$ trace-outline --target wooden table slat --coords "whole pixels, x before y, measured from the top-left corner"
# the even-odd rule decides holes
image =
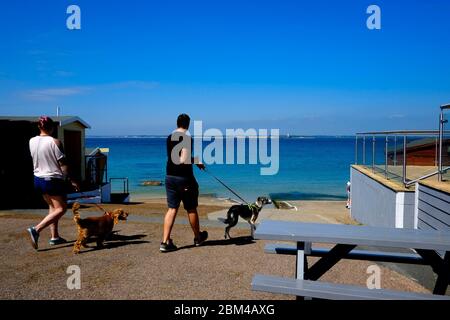
[[[381,247],[409,248],[416,249],[450,251],[450,232],[446,231],[429,231],[413,229],[402,229],[378,227],[346,225],[328,224],[311,223],[291,222],[270,220],[272,221],[263,221],[258,227],[255,233],[255,239],[320,243],[325,243],[359,245]]]

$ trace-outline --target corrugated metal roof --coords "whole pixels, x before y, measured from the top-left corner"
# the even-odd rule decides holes
[[[59,122],[61,126],[67,125],[71,123],[78,122],[86,128],[91,128],[90,125],[80,118],[76,116],[52,116],[51,119],[56,122]],[[23,121],[34,122],[38,122],[39,118],[39,116],[0,116],[0,120],[15,121]]]

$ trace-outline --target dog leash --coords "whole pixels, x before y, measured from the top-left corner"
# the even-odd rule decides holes
[[[206,172],[217,181],[221,184],[232,193],[247,205],[250,206],[250,204],[240,196],[237,193],[224,183],[218,178],[214,175],[208,170],[207,170],[205,166],[204,171]]]
[[[95,204],[95,205],[98,209],[104,213],[108,212],[102,207],[96,203]]]
[[[107,211],[105,209],[98,204],[96,203],[93,204],[97,207],[97,210],[98,208],[101,212],[106,213]],[[80,191],[78,192],[80,193],[82,197],[87,197],[87,196],[84,192]]]

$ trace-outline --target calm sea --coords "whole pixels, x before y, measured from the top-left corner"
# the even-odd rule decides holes
[[[349,179],[350,166],[354,161],[354,155],[355,141],[353,137],[298,137],[294,138],[280,138],[279,150],[280,150],[279,170],[278,174],[271,176],[260,176],[260,165],[208,165],[209,170],[247,200],[252,201],[259,195],[268,195],[275,199],[294,200],[331,200],[344,199],[346,195],[346,183]],[[122,137],[116,138],[106,137],[87,137],[87,147],[105,147],[110,149],[108,164],[108,177],[128,177],[130,184],[130,191],[136,195],[144,195],[157,197],[166,195],[164,186],[142,186],[142,182],[146,180],[160,180],[164,182],[166,157],[165,137]],[[217,197],[235,197],[221,185],[206,173],[194,168],[195,174],[200,186],[200,194]],[[118,190],[119,184],[112,187]]]

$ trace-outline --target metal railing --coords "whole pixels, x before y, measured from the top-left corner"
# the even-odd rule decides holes
[[[408,187],[418,181],[432,177],[437,176],[439,181],[450,180],[450,175],[446,174],[450,171],[450,131],[446,131],[446,126],[448,122],[446,112],[450,110],[450,104],[441,106],[441,110],[439,120],[439,130],[413,130],[391,131],[365,132],[356,134],[355,147],[355,164],[359,164],[371,169],[373,173],[378,173],[384,175],[384,178],[390,180],[397,180]]]
[[[105,184],[108,180],[108,164],[107,157],[103,155],[102,156],[96,155],[85,155],[86,180],[92,185],[99,186]],[[99,158],[102,158],[106,159],[102,164]]]
[[[129,194],[129,182],[128,178],[124,178],[120,177],[121,178],[110,178],[111,190],[113,190],[113,181],[122,181],[122,191],[121,193],[125,194]]]
[[[416,175],[424,176],[431,173],[415,168],[415,174],[408,176],[408,161],[413,165],[425,167],[424,169],[428,170],[432,168],[433,174],[437,174],[438,156],[439,131],[425,130],[404,130],[402,131],[391,131],[369,132],[357,133],[355,143],[355,164],[360,164],[370,169],[375,173],[382,173],[387,180],[399,180],[406,186],[413,180],[417,179]],[[433,156],[430,160],[431,152],[426,150],[428,158],[424,159],[419,153],[414,160],[414,150],[422,150],[424,146],[432,151]],[[367,155],[368,151],[371,159],[368,163]],[[361,158],[359,150],[361,148]]]
[[[450,110],[450,104],[447,104],[440,107],[441,110],[439,120],[439,158],[440,160],[438,166],[438,180],[443,182],[444,178],[444,174],[448,172],[449,166],[450,164],[448,158],[449,149],[448,144],[449,139],[446,138],[447,134],[446,128],[446,124],[448,123],[447,115]],[[447,146],[447,150],[444,151],[444,146]],[[444,157],[445,154],[448,157]]]

